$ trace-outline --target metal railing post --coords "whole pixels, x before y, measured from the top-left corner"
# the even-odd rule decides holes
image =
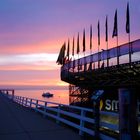
[[[45,102],[44,111],[43,117],[46,117],[45,112],[46,114],[47,102]]]
[[[28,98],[26,98],[25,106],[27,106],[27,104]]]
[[[22,107],[24,104],[24,96],[22,99]]]
[[[19,104],[23,103],[22,102],[21,98],[22,99],[21,95],[19,99]]]
[[[85,117],[86,111],[82,110],[81,109],[81,113],[80,126],[79,135],[81,135],[81,136],[85,133],[82,131],[82,127],[84,127],[85,121],[82,119]]]
[[[32,99],[30,99],[30,108],[32,108]]]
[[[61,106],[60,103],[58,107],[57,117],[58,119],[56,121],[56,122],[58,125],[60,121],[58,120],[60,118],[60,112],[61,108],[60,110]]]
[[[38,104],[38,100],[36,100],[36,103],[35,112],[37,112]]]

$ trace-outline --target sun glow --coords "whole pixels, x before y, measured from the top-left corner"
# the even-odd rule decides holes
[[[56,59],[57,61],[58,54],[54,53],[51,54],[47,53],[37,53],[39,54],[35,53],[37,54],[29,54],[13,55],[1,55],[0,58],[0,66],[1,66],[0,70],[47,70],[56,69],[60,68],[56,65]]]
[[[69,84],[65,82],[61,81],[57,82],[57,85],[60,86],[68,86]]]

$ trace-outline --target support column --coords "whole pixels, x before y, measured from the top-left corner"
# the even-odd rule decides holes
[[[100,119],[99,106],[99,102],[97,101],[98,102],[94,102],[94,109],[93,114],[94,112],[95,126],[95,139],[98,140],[99,140],[99,133],[100,123]]]
[[[104,90],[99,90],[94,93],[93,94],[91,98],[93,101],[93,114],[95,121],[95,138],[96,140],[100,140],[99,136],[100,137],[99,133],[100,131],[100,108],[99,110],[100,105],[100,101],[104,92]]]
[[[136,93],[133,89],[121,88],[119,90],[119,124],[120,136],[120,140],[136,140],[137,138],[138,125],[137,120],[136,109],[137,111],[137,104]]]

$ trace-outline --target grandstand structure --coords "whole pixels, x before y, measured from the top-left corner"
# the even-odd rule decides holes
[[[87,107],[93,107],[93,96],[98,95],[98,90],[103,90],[105,96],[103,96],[99,99],[101,100],[106,97],[111,97],[117,96],[119,104],[119,110],[118,108],[119,117],[120,133],[122,138],[135,138],[137,131],[138,127],[137,112],[137,100],[139,99],[140,83],[140,39],[127,43],[107,50],[103,50],[97,53],[93,54],[65,63],[61,68],[61,80],[66,82],[70,84],[69,88],[70,104],[73,105],[77,105]],[[106,93],[111,92],[108,94]]]

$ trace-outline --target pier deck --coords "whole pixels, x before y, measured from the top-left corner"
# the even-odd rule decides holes
[[[6,98],[2,95],[0,93],[0,140],[43,140],[47,139],[48,140],[59,140],[57,139],[66,140],[81,140],[82,138],[72,130],[69,129],[65,127],[59,125],[54,122],[43,117],[39,114],[32,110],[28,109],[25,107],[19,105]]]

